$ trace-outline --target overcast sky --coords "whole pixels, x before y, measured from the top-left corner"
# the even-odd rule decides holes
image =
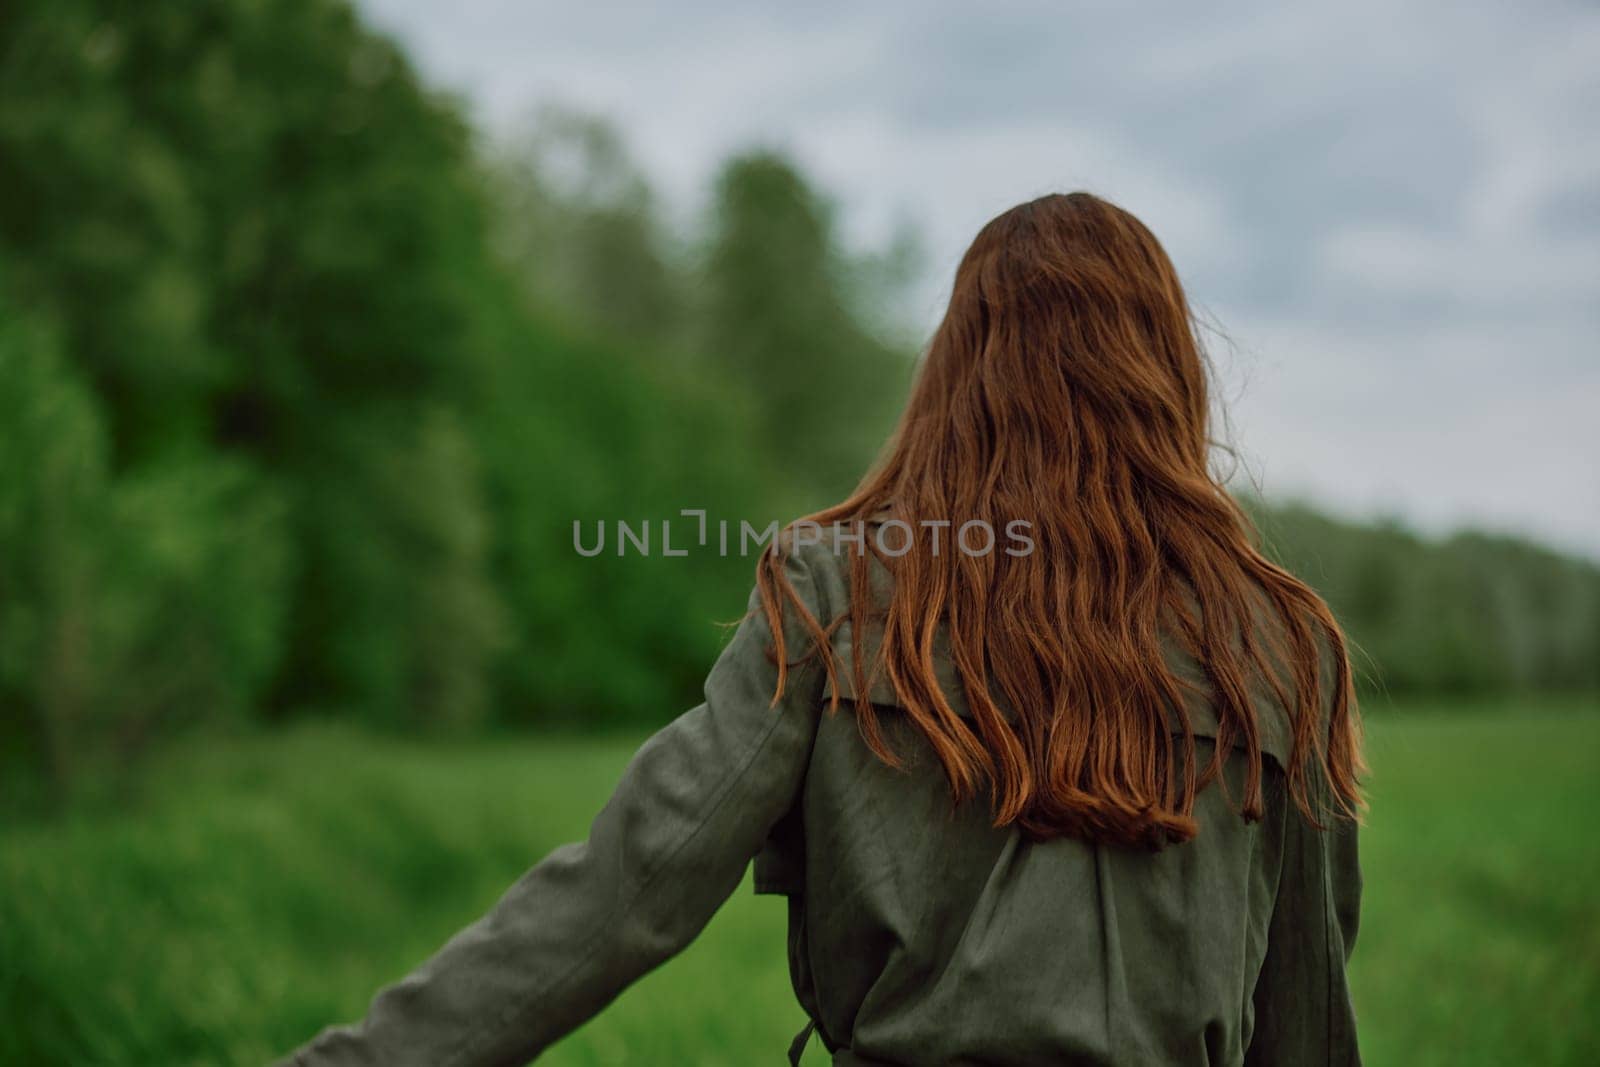
[[[556,99],[612,118],[674,209],[689,213],[702,203],[710,174],[728,153],[757,144],[787,149],[838,204],[848,239],[863,246],[882,240],[898,217],[910,217],[926,235],[929,268],[912,308],[924,330],[934,326],[958,256],[983,221],[1024,198],[1085,187],[1138,213],[1167,245],[1197,304],[1222,324],[1232,342],[1212,345],[1245,468],[1271,493],[1299,493],[1350,515],[1395,514],[1432,533],[1467,523],[1527,533],[1600,559],[1600,8],[1588,3],[1343,2],[1338,4],[991,3],[549,3],[526,0],[363,0],[371,21],[399,37],[435,84],[462,92],[485,128],[505,128],[542,100]]]

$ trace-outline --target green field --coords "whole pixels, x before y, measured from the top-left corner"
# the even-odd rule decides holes
[[[283,735],[172,751],[142,775],[131,794],[104,796],[68,819],[8,826],[0,840],[0,1064],[260,1064],[299,1042],[328,1019],[358,1016],[371,990],[412,966],[550,847],[581,834],[639,738],[518,740],[450,746],[373,739],[351,732],[309,727]],[[1354,974],[1365,1054],[1369,1065],[1600,1063],[1600,716],[1576,708],[1459,713],[1421,708],[1375,717],[1369,728],[1373,808],[1362,851],[1369,885]],[[802,1017],[788,990],[780,900],[753,897],[745,886],[687,954],[651,976],[540,1062],[565,1065],[637,1063],[776,1064]]]

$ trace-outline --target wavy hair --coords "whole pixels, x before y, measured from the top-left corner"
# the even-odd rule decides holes
[[[1195,795],[1219,775],[1226,752],[1240,744],[1251,757],[1237,809],[1248,820],[1262,816],[1261,726],[1252,693],[1266,693],[1287,718],[1294,745],[1286,773],[1291,797],[1313,823],[1360,812],[1360,728],[1345,637],[1325,602],[1307,585],[1262,556],[1251,521],[1212,472],[1207,362],[1178,276],[1158,240],[1135,216],[1091,194],[1045,195],[1005,212],[983,227],[958,267],[947,312],[930,342],[897,430],[852,496],[799,522],[863,523],[888,510],[922,532],[904,555],[887,556],[871,537],[851,562],[849,612],[825,625],[806,610],[784,573],[780,537],[757,567],[758,596],[772,632],[780,696],[790,667],[782,622],[785,605],[793,605],[832,681],[840,668],[829,639],[847,617],[855,635],[882,628],[875,664],[864,663],[861,640],[852,641],[854,693],[865,694],[868,669],[885,673],[909,722],[932,746],[958,803],[986,789],[997,827],[1014,824],[1036,840],[1059,836],[1156,848],[1195,836]],[[1026,555],[930,551],[923,519],[1004,527],[1016,520],[1029,521],[1036,548]],[[1204,696],[1216,713],[1215,754],[1197,774],[1195,737],[1183,694],[1198,687],[1175,672],[1163,653],[1164,637],[1184,649],[1205,672]],[[971,714],[957,714],[934,676],[935,636],[941,620]],[[852,705],[864,742],[886,764],[901,765],[878,720],[882,709],[863,698]],[[873,557],[893,575],[886,611],[870,596]]]

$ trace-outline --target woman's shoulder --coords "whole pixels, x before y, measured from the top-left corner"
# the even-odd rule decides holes
[[[865,517],[833,520],[800,519],[781,529],[773,541],[773,555],[781,561],[792,579],[801,578],[812,588],[817,605],[832,612],[824,622],[849,613],[852,605],[852,570],[856,560],[863,560],[868,569],[868,586],[878,609],[886,608],[893,578],[870,546],[874,531],[893,518],[892,513],[881,511]]]

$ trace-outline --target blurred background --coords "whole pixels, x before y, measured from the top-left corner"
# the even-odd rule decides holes
[[[1189,286],[1216,369],[1221,463],[1275,555],[1325,594],[1355,641],[1374,770],[1356,994],[1370,1064],[1592,1063],[1600,1053],[1600,849],[1600,328],[1600,11],[1584,4],[1245,6],[1220,14],[1182,5],[602,5],[416,0],[13,0],[0,6],[0,1062],[22,1064],[261,1063],[362,1008],[553,846],[581,836],[640,738],[689,706],[753,580],[750,557],[578,556],[572,522],[658,522],[690,507],[761,526],[820,508],[849,491],[891,423],[965,244],[992,214],[1044,192],[1086,187],[1136,212],[1162,237]],[[696,945],[546,1057],[558,1064],[776,1062],[804,1018],[788,990],[781,905],[744,887]]]

